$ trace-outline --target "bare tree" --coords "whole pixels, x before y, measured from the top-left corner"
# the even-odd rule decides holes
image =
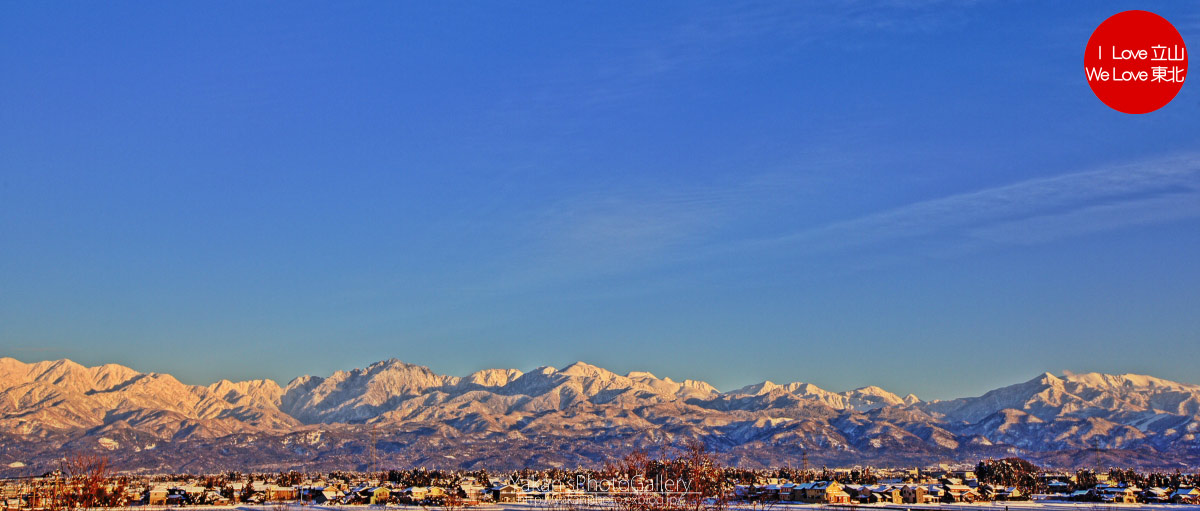
[[[612,485],[620,489],[613,493],[614,504],[622,511],[704,511],[723,510],[726,506],[726,483],[724,471],[713,458],[703,443],[697,440],[690,441],[672,457],[651,458],[645,451],[636,451],[628,455],[618,465],[607,467],[605,471],[621,483]]]
[[[446,511],[456,511],[460,509],[464,506],[464,498],[459,494],[459,490],[455,489],[446,493],[442,502],[442,508]]]
[[[50,511],[55,511],[116,505],[123,494],[123,488],[117,488],[110,492],[107,485],[109,472],[108,457],[88,454],[73,454],[60,461],[60,467],[55,474],[55,479],[48,499],[44,504]]]

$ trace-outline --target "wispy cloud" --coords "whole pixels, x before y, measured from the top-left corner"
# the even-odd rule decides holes
[[[796,198],[796,191],[820,177],[791,174],[764,173],[731,183],[686,187],[665,187],[638,191],[607,191],[584,194],[560,201],[536,213],[523,227],[530,243],[530,252],[543,265],[562,265],[577,270],[587,268],[595,270],[626,270],[673,258],[672,251],[702,245],[749,211],[763,208],[776,201]]]
[[[920,241],[927,238],[956,239],[961,243],[975,244],[979,242],[1029,244],[1135,225],[1149,224],[1200,216],[1200,157],[1188,155],[1037,179],[913,203],[902,207],[808,229],[760,243],[771,246],[791,246],[802,253],[850,250],[900,240]]]
[[[859,32],[905,34],[935,31],[966,22],[971,5],[941,0],[897,0],[888,2],[866,4],[854,0],[827,4],[742,1],[709,5],[696,4],[673,19],[658,25],[634,27],[597,45],[593,53],[573,54],[560,64],[532,70],[528,86],[519,88],[520,95],[503,102],[491,115],[524,118],[532,111],[602,107],[663,88],[664,79],[676,74],[720,64],[724,66],[738,65],[731,55],[743,53],[747,45],[768,46],[772,51],[759,53],[757,57],[794,65],[797,54],[818,42],[836,40],[838,45],[860,44],[854,34]]]
[[[961,257],[1000,246],[1032,245],[1105,231],[1200,217],[1200,155],[1189,154],[1042,178],[944,196],[839,221],[800,227],[791,233],[770,237],[753,237],[765,218],[777,222],[781,213],[803,193],[821,194],[820,177],[765,173],[738,183],[647,191],[598,191],[565,199],[531,214],[517,230],[516,250],[498,259],[487,275],[462,289],[473,294],[493,295],[599,279],[622,278],[640,275],[636,292],[689,286],[698,270],[719,281],[718,274],[748,276],[766,271],[784,281],[793,273],[830,275],[909,263],[917,259]]]

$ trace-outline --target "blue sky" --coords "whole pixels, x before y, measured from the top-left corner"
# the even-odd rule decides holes
[[[559,366],[580,359],[612,369],[707,380],[724,390],[759,381],[807,381],[836,391],[872,384],[930,399],[968,395],[1051,371],[1139,372],[1200,384],[1200,90],[1188,82],[1169,106],[1147,115],[1118,114],[1095,99],[1082,75],[1083,45],[1101,20],[1127,8],[1149,8],[1175,24],[1189,46],[1200,47],[1200,8],[1190,3],[898,2],[879,3],[533,2],[142,3],[10,2],[0,7],[0,355],[28,361],[66,357],[88,364],[119,362],[144,371],[169,372],[188,382],[325,374],[393,357],[459,376],[481,368]]]

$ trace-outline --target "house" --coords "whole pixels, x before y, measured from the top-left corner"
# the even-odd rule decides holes
[[[206,505],[226,506],[232,503],[230,498],[223,496],[219,491],[211,490],[204,493],[202,500]]]
[[[1067,494],[1070,490],[1070,484],[1056,479],[1046,483],[1047,492],[1053,494]]]
[[[974,489],[969,486],[961,484],[943,484],[941,490],[940,501],[943,503],[970,503],[979,500],[979,495]]]
[[[780,489],[779,494],[779,499],[785,501],[789,501],[793,500],[793,490],[796,488],[797,484],[790,482],[786,482],[779,485]]]
[[[1027,500],[1027,498],[1017,487],[1002,487],[994,490],[994,491],[991,497],[993,500],[1000,501]]]
[[[973,480],[978,480],[974,470],[954,470],[947,473],[947,476],[960,480],[965,485],[972,486],[968,483]]]
[[[331,503],[336,503],[344,497],[343,493],[330,487],[322,486],[304,488],[301,492],[300,497],[302,501],[320,505]]]
[[[769,484],[759,488],[758,496],[762,500],[767,500],[776,501],[780,500],[781,488],[779,484]]]
[[[464,483],[459,486],[458,491],[458,495],[464,502],[464,504],[471,505],[477,504],[482,500],[485,490],[482,486],[471,483]]]
[[[287,501],[292,501],[298,499],[299,495],[299,491],[295,487],[281,486],[272,484],[265,487],[264,497],[266,501],[278,502]]]
[[[922,485],[910,484],[900,488],[902,503],[909,504],[922,503],[922,504],[927,502],[928,491],[926,487]]]
[[[268,487],[266,483],[262,481],[252,481],[249,485],[242,483],[233,483],[231,486],[237,494],[237,500],[250,503],[260,503],[264,501]]]
[[[207,488],[200,486],[188,484],[189,485],[181,485],[176,488],[186,494],[193,501],[198,501],[205,493]]]
[[[866,485],[844,484],[842,486],[842,491],[846,492],[850,497],[850,501],[860,501],[860,497],[863,497],[861,501],[865,502],[865,496],[869,494],[870,487]]]
[[[1100,501],[1107,503],[1138,503],[1138,494],[1142,491],[1136,487],[1124,486],[1118,486],[1098,485],[1094,490]]]
[[[493,502],[500,503],[513,503],[518,502],[519,498],[523,495],[523,491],[517,486],[509,484],[510,485],[496,486],[489,489],[490,494],[491,493]]]
[[[167,489],[166,501],[165,505],[170,506],[182,506],[194,504],[194,501],[189,493],[184,488],[178,487],[172,487]]]
[[[1071,493],[1067,496],[1068,500],[1075,501],[1094,501],[1096,500],[1094,492],[1091,490],[1084,490],[1080,489],[1082,490],[1077,490]]]
[[[363,500],[370,505],[382,505],[387,503],[390,496],[390,491],[387,487],[377,486],[366,489],[362,494]]]
[[[345,497],[344,492],[334,489],[327,488],[315,494],[313,502],[320,504],[334,503],[342,501]]]
[[[147,490],[142,500],[145,505],[152,506],[163,506],[167,504],[168,489],[164,487],[155,487]]]
[[[841,484],[836,481],[816,481],[814,482],[801,484],[794,488],[793,493],[799,488],[802,496],[800,500],[807,502],[818,503],[849,503],[850,499],[850,495],[846,492]]]
[[[904,498],[900,488],[893,486],[882,485],[871,489],[867,501],[869,503],[904,504]]]
[[[804,483],[798,484],[792,488],[792,500],[802,502],[807,500],[815,482]],[[743,497],[749,497],[754,493],[755,487],[743,487],[742,493],[744,493]],[[735,495],[739,492],[735,487]]]
[[[143,492],[139,488],[130,486],[131,487],[126,487],[122,493],[121,499],[122,505],[127,505],[134,502],[140,502],[142,497]]]
[[[1176,491],[1171,494],[1170,499],[1171,503],[1196,504],[1200,504],[1200,489],[1193,487],[1179,487]]]
[[[428,493],[428,488],[412,486],[404,489],[399,492],[401,501],[410,504],[418,503],[424,500]]]
[[[1142,498],[1146,503],[1163,503],[1170,502],[1172,492],[1168,488],[1152,487],[1143,491]]]

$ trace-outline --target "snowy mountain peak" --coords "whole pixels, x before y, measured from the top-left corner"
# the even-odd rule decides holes
[[[485,369],[471,374],[464,378],[462,382],[487,387],[503,387],[524,374],[520,371],[515,369]]]
[[[1046,372],[1030,381],[1029,383],[1033,383],[1035,382],[1039,384],[1048,385],[1061,384],[1064,380],[1053,374],[1049,372]]]
[[[760,395],[767,394],[774,391],[783,390],[783,387],[769,380],[756,384],[748,385],[733,391],[730,394],[755,395]]]
[[[699,392],[707,394],[715,394],[719,393],[718,389],[706,382],[696,380],[686,379],[679,384],[685,388],[692,389]]]
[[[607,370],[581,361],[577,361],[559,370],[559,373],[574,376],[578,376],[609,379],[619,375]]]
[[[888,406],[899,406],[911,403],[895,394],[877,386],[868,386],[840,394],[847,399],[843,407],[861,411],[867,411]]]
[[[264,379],[235,382],[224,380],[211,384],[206,388],[219,397],[229,402],[234,403],[244,400],[253,403],[267,403],[278,406],[284,390],[273,380]]]
[[[676,382],[641,370],[622,375],[580,361],[558,370],[548,366],[526,373],[513,369],[484,369],[462,378],[434,373],[429,368],[392,359],[325,376],[301,376],[282,388],[272,380],[219,381],[207,386],[187,385],[168,374],[142,373],[114,364],[88,368],[67,360],[27,363],[0,357],[0,430],[23,440],[10,445],[31,446],[28,456],[56,452],[64,445],[98,445],[98,438],[108,438],[120,446],[104,451],[123,460],[142,459],[125,446],[158,445],[156,464],[173,444],[216,450],[231,446],[229,435],[253,435],[261,440],[254,447],[230,451],[251,457],[277,440],[282,447],[271,454],[299,463],[332,453],[336,458],[361,447],[362,423],[385,425],[392,435],[407,430],[414,455],[472,455],[468,445],[493,446],[537,438],[593,456],[615,444],[636,445],[660,441],[655,424],[669,424],[673,437],[715,438],[772,462],[786,462],[792,446],[828,445],[845,454],[887,461],[890,447],[899,445],[905,459],[976,459],[1018,449],[1033,456],[1095,447],[1152,453],[1152,459],[1175,460],[1193,449],[1200,429],[1200,386],[1133,374],[1066,373],[1063,377],[1046,374],[973,397],[924,403],[912,394],[902,397],[874,385],[836,393],[801,381],[782,385],[767,381],[722,394],[702,380]],[[332,443],[317,448],[318,427]],[[541,443],[540,455],[560,456]],[[561,458],[575,464],[585,458]]]
[[[1090,387],[1113,389],[1121,388],[1152,389],[1168,389],[1188,391],[1200,390],[1200,385],[1186,384],[1162,379],[1147,375],[1129,374],[1112,375],[1092,372],[1083,374],[1069,373],[1065,381]]]
[[[956,421],[976,422],[1000,410],[1008,408],[1024,411],[1044,421],[1062,417],[1090,418],[1101,416],[1166,413],[1184,415],[1200,415],[1200,386],[1180,383],[1142,375],[1113,375],[1097,373],[1068,373],[1062,378],[1047,373],[1026,382],[996,389],[974,398],[965,398],[928,404],[925,409]]]

